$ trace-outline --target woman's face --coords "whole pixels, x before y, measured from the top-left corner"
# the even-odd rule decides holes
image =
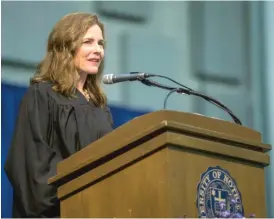
[[[76,54],[75,59],[75,64],[78,69],[82,72],[84,72],[87,74],[96,74],[98,71],[100,65],[104,57],[104,41],[102,32],[99,26],[97,25],[93,25],[93,26],[89,28],[85,35],[84,35],[82,43]]]

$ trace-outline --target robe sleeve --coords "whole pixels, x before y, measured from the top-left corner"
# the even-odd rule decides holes
[[[47,93],[45,88],[43,88],[41,84],[36,84],[30,86],[23,99],[21,104],[12,142],[9,151],[5,165],[5,170],[13,188],[15,208],[21,212],[17,212],[20,217],[55,217],[55,214],[59,214],[59,205],[56,194],[56,189],[53,185],[48,185],[47,180],[56,174],[56,165],[61,159],[57,150],[47,144],[47,130],[49,126],[49,120],[50,112]]]

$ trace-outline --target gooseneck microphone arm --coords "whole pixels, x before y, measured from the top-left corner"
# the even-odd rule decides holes
[[[165,108],[166,102],[169,95],[175,92],[183,94],[192,95],[200,97],[204,99],[217,106],[228,113],[231,116],[235,123],[242,125],[242,124],[239,118],[236,117],[233,112],[221,103],[215,99],[209,96],[195,91],[189,88],[188,89],[182,88],[176,88],[167,86],[151,80],[145,79],[140,79],[139,81],[146,85],[151,86],[153,86],[171,91],[165,100],[164,108]],[[166,76],[165,78],[167,78]]]
[[[215,105],[228,113],[233,119],[235,123],[242,125],[240,119],[235,116],[233,112],[224,105],[215,99],[207,95],[198,92],[169,78],[169,77],[153,74],[144,73],[140,72],[131,72],[128,74],[122,74],[118,75],[110,74],[104,75],[103,79],[103,83],[107,84],[111,84],[118,83],[126,81],[139,81],[144,84],[148,86],[152,86],[168,90],[170,90],[170,91],[167,97],[165,98],[164,107],[165,109],[167,100],[170,95],[175,92],[182,94],[192,95],[200,97]],[[150,80],[146,79],[150,77],[158,77],[167,79],[171,81],[180,86],[179,88],[163,85],[155,81]]]

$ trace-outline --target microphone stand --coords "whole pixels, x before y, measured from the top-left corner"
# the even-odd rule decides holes
[[[148,86],[153,86],[164,89],[169,90],[171,90],[170,91],[166,97],[164,103],[164,110],[166,107],[166,103],[168,98],[172,93],[176,92],[182,94],[192,95],[200,97],[217,106],[228,113],[232,118],[236,124],[242,125],[240,119],[235,116],[233,112],[224,105],[215,99],[211,97],[204,94],[202,94],[193,90],[189,88],[180,88],[182,87],[177,88],[166,86],[152,80],[144,79],[139,79],[140,82]],[[178,84],[180,83],[175,82]],[[155,75],[153,76],[158,76],[156,75]]]

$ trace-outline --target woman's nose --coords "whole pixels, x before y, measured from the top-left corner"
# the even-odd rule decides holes
[[[99,53],[100,51],[101,53],[101,47],[98,43],[94,43],[93,48],[94,51]]]

